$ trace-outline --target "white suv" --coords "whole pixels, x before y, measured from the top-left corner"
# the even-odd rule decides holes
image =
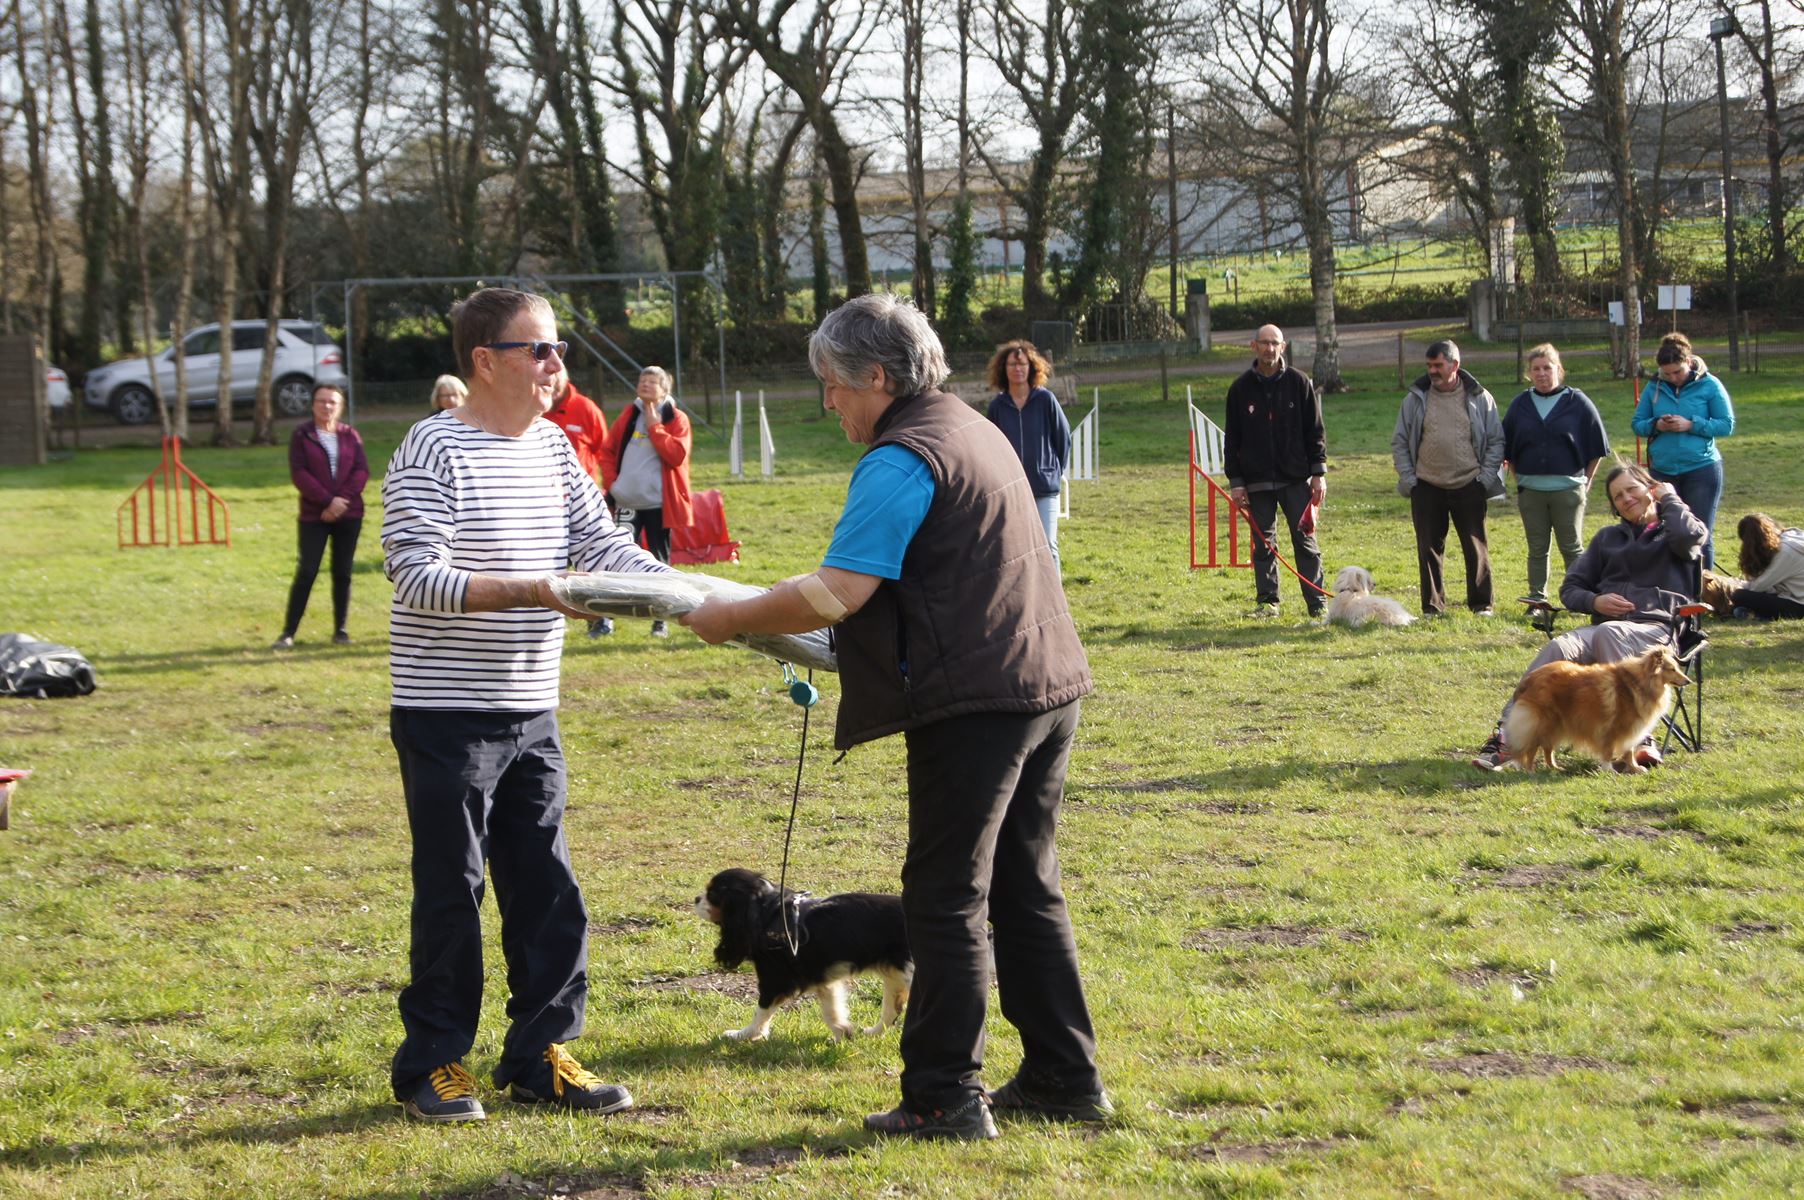
[[[273,406],[279,414],[295,417],[309,412],[313,388],[322,383],[345,384],[343,355],[322,326],[303,320],[284,320],[279,323],[273,369]],[[156,405],[145,357],[137,356],[94,369],[86,375],[83,386],[87,407],[112,411],[121,423],[134,426],[155,420]],[[214,406],[218,401],[218,380],[222,348],[219,324],[210,324],[191,331],[182,342],[190,407]],[[235,321],[231,327],[232,399],[243,404],[254,399],[265,342],[265,320]],[[175,384],[174,347],[154,355],[157,378],[166,398],[172,396]]]

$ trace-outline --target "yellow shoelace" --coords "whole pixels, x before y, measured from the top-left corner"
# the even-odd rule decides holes
[[[446,1101],[474,1097],[476,1090],[476,1081],[460,1062],[454,1062],[433,1070],[430,1075],[430,1082],[438,1098]]]
[[[564,1092],[566,1081],[582,1089],[601,1086],[602,1080],[584,1067],[564,1050],[562,1044],[550,1044],[545,1053],[545,1060],[552,1066],[554,1094],[561,1098]]]

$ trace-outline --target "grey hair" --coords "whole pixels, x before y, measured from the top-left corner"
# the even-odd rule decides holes
[[[1456,343],[1450,339],[1442,339],[1432,343],[1426,348],[1425,359],[1441,358],[1451,362],[1457,363],[1461,361],[1460,350]]]
[[[940,387],[951,374],[941,342],[924,315],[910,304],[888,293],[873,293],[851,299],[825,317],[809,339],[809,365],[821,380],[857,385],[875,365],[882,367],[889,382],[889,393],[897,398],[916,395]]]
[[[648,365],[641,369],[640,377],[651,376],[655,377],[659,382],[662,393],[667,397],[671,394],[673,383],[673,378],[670,372],[660,366]]]

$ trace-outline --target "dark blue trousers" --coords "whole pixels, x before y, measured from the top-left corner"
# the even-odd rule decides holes
[[[1019,1073],[1045,1092],[1092,1093],[1102,1086],[1094,1063],[1095,1037],[1079,975],[1075,942],[1062,890],[1055,838],[1066,769],[1078,722],[1078,701],[1044,714],[981,713],[951,718],[906,732],[910,835],[903,870],[902,900],[915,972],[901,1039],[903,1104],[919,1112],[955,1108],[980,1089],[991,960],[985,925],[993,926],[993,960],[1002,1013],[1019,1031],[1024,1051]]]
[[[392,1064],[391,1079],[397,1098],[405,1097],[431,1069],[462,1058],[473,1046],[481,1009],[484,979],[480,917],[486,863],[494,887],[509,989],[509,1028],[493,1080],[499,1088],[540,1068],[545,1048],[581,1034],[586,995],[587,915],[562,832],[567,776],[555,712],[511,713],[392,708],[391,721],[412,838],[411,981],[398,998],[405,1036]]]
[[[1709,535],[1702,552],[1702,565],[1707,569],[1714,569],[1714,525],[1724,484],[1724,469],[1721,460],[1676,475],[1650,470],[1653,479],[1672,484],[1679,497],[1699,520],[1705,524]]]

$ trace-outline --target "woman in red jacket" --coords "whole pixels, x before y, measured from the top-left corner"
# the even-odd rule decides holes
[[[292,479],[300,494],[299,562],[291,588],[283,632],[274,644],[274,649],[291,649],[328,541],[332,547],[331,564],[334,618],[334,643],[345,644],[350,641],[346,628],[353,559],[364,513],[362,494],[370,473],[361,438],[350,426],[337,421],[344,405],[344,392],[330,384],[315,388],[312,399],[313,421],[297,427],[290,441],[289,459]]]
[[[694,524],[689,471],[693,435],[689,419],[669,397],[672,377],[660,367],[651,366],[643,369],[636,387],[637,399],[617,417],[610,434],[611,452],[601,459],[606,494],[620,524],[627,525],[653,555],[664,563],[670,559],[670,531]],[[651,632],[656,637],[668,636],[664,621],[654,621]]]

